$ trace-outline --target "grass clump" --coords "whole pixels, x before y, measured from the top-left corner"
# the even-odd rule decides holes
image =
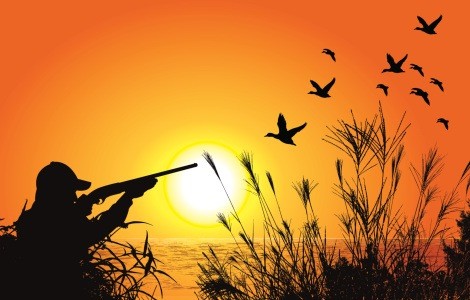
[[[235,209],[229,196],[227,196],[232,208],[230,215],[218,214],[218,220],[230,233],[236,245],[236,249],[227,257],[221,258],[210,246],[208,253],[203,253],[207,264],[198,263],[202,273],[198,277],[198,284],[201,290],[197,297],[204,299],[304,299],[308,294],[315,299],[321,299],[323,294],[322,285],[322,264],[317,263],[318,259],[327,261],[333,258],[326,253],[326,241],[321,236],[316,217],[311,204],[311,193],[316,185],[307,179],[294,184],[295,188],[302,200],[306,220],[301,237],[295,237],[294,232],[289,223],[282,215],[275,191],[273,179],[270,173],[265,174],[277,205],[273,211],[261,189],[258,177],[254,170],[252,156],[245,151],[239,158],[248,175],[246,180],[251,192],[257,197],[264,220],[263,224],[264,236],[261,240],[256,240],[253,233],[248,232]],[[206,152],[204,156],[216,173],[216,166],[211,156]],[[318,252],[311,251],[315,248],[325,249],[318,258]],[[240,229],[236,234],[234,224]],[[223,181],[219,178],[222,185]]]
[[[395,204],[402,177],[401,166],[405,149],[403,141],[409,126],[404,124],[404,114],[395,130],[390,131],[379,103],[379,112],[372,119],[358,122],[353,113],[351,121],[340,120],[337,125],[328,127],[329,133],[323,140],[343,152],[346,160],[337,159],[335,163],[337,182],[334,186],[334,192],[345,204],[344,212],[337,215],[347,251],[341,252],[326,242],[326,230],[320,228],[319,221],[312,204],[312,194],[317,184],[305,178],[293,184],[304,211],[303,225],[297,229],[293,229],[281,210],[272,175],[266,173],[273,201],[269,202],[261,186],[258,176],[253,167],[253,156],[245,152],[238,157],[247,174],[247,182],[251,192],[256,196],[262,215],[263,236],[257,239],[243,224],[228,195],[232,210],[228,215],[218,214],[219,221],[230,233],[237,247],[224,258],[210,247],[208,253],[203,253],[206,262],[199,263],[200,271],[197,283],[200,289],[199,299],[438,299],[459,299],[463,291],[450,291],[449,284],[455,272],[429,260],[431,247],[436,240],[441,241],[448,237],[449,229],[445,224],[446,219],[457,210],[460,199],[458,191],[465,180],[469,180],[470,170],[468,165],[450,194],[439,194],[437,180],[444,165],[436,147],[423,156],[420,167],[411,166],[411,173],[418,189],[415,200],[410,194],[403,195],[405,202],[415,204],[411,217]],[[457,256],[461,254],[468,258],[468,251],[458,246],[453,248]],[[205,158],[217,174],[215,163],[210,155],[204,153]],[[428,216],[432,204],[440,206],[436,215]],[[460,263],[458,271],[465,270]],[[223,180],[218,176],[223,187]]]
[[[460,232],[460,237],[453,240],[453,243],[444,245],[444,251],[446,254],[446,263],[449,276],[447,282],[449,289],[449,296],[453,298],[461,297],[461,299],[466,299],[470,298],[470,282],[468,274],[470,274],[470,209],[470,199],[467,199],[467,210],[461,211],[460,218],[456,222]],[[470,185],[470,178],[467,183],[467,192]],[[467,167],[468,169],[470,166],[470,161]]]
[[[112,236],[121,228],[117,228],[114,232],[98,243],[89,248],[89,259],[84,259],[81,263],[82,282],[78,283],[81,287],[81,294],[61,295],[51,295],[51,297],[63,297],[69,299],[92,300],[123,300],[146,299],[157,300],[157,291],[163,298],[163,290],[158,276],[162,275],[173,279],[170,275],[158,268],[159,261],[151,250],[147,235],[142,249],[138,249],[129,243],[122,243],[112,239]],[[22,262],[21,252],[17,241],[15,223],[11,225],[0,225],[0,269],[2,274],[3,282],[0,294],[9,299],[17,299],[19,290],[32,288],[27,283],[20,281],[24,274],[30,271]],[[57,270],[56,276],[60,276],[61,261],[49,262],[51,268]],[[47,279],[51,286],[51,293],[55,290],[53,286],[55,281],[53,277]],[[125,227],[134,224],[143,223],[138,220],[121,225]],[[51,247],[50,251],[61,251],[60,247]],[[61,291],[59,286],[56,291]]]

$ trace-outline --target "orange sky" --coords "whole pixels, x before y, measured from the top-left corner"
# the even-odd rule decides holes
[[[399,1],[384,9],[374,1],[357,1],[331,5],[324,1],[85,1],[73,5],[60,1],[23,2],[11,1],[3,4],[0,14],[0,98],[0,139],[2,143],[0,150],[0,216],[10,223],[17,217],[26,199],[33,202],[36,174],[43,166],[54,160],[66,162],[82,177],[93,182],[93,187],[166,169],[176,153],[190,144],[206,141],[221,143],[237,152],[253,152],[256,170],[262,175],[266,169],[272,172],[286,215],[297,221],[302,205],[292,205],[295,192],[290,185],[304,176],[319,182],[314,201],[322,225],[326,226],[332,237],[340,235],[335,215],[343,208],[343,203],[330,192],[335,181],[334,162],[339,152],[321,140],[327,132],[326,126],[335,124],[337,119],[349,119],[349,110],[353,110],[359,118],[372,116],[377,110],[379,99],[394,129],[398,118],[406,111],[406,121],[413,123],[406,138],[406,160],[403,166],[405,181],[402,193],[407,196],[415,192],[410,184],[409,163],[419,163],[420,156],[436,144],[445,158],[443,187],[450,187],[458,178],[468,160],[468,104],[466,72],[470,67],[465,22],[470,4]],[[170,208],[160,184],[137,201],[128,218],[144,220],[156,225],[151,228],[127,229],[125,236],[143,236],[146,229],[154,237],[227,236],[218,226],[207,228],[194,226],[178,218]],[[308,126],[294,138],[298,146],[294,147],[263,136],[276,128],[277,114],[285,114],[289,127],[306,122]],[[388,52],[397,57],[409,54],[404,74],[382,74]],[[440,14],[444,17],[434,37],[415,30],[417,14],[431,21]],[[334,77],[337,81],[328,100],[309,95],[311,78],[325,85]],[[429,90],[431,102],[429,107],[408,92],[417,85]],[[240,212],[247,220],[258,219],[252,200]],[[379,81],[390,85],[390,95],[386,98],[375,86]],[[444,94],[428,82],[431,76],[444,81]],[[321,50],[326,47],[336,50],[337,62],[333,63]],[[447,133],[435,120],[443,116],[450,119],[450,129]],[[409,62],[423,66],[426,78],[409,69]]]

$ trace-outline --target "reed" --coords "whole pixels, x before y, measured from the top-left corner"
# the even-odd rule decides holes
[[[408,205],[416,204],[411,218],[403,213],[401,207],[395,208],[394,203],[400,185],[402,172],[400,166],[404,153],[403,140],[410,125],[404,125],[404,113],[397,127],[390,135],[382,109],[379,102],[379,113],[370,121],[358,122],[352,112],[352,121],[339,121],[337,126],[328,127],[330,132],[324,140],[342,151],[350,161],[346,177],[344,162],[338,159],[336,163],[338,182],[335,186],[335,194],[345,202],[345,212],[338,216],[343,233],[343,237],[351,257],[350,262],[342,257],[328,272],[326,280],[329,292],[338,297],[348,289],[367,299],[394,298],[430,299],[441,293],[445,294],[443,265],[431,265],[428,259],[431,243],[436,239],[444,240],[447,236],[449,228],[444,224],[449,215],[457,210],[459,199],[457,191],[462,182],[459,181],[451,194],[442,196],[438,192],[437,180],[444,166],[443,161],[436,148],[431,149],[422,159],[420,168],[411,165],[411,172],[417,186],[417,199],[413,200],[412,196],[406,195]],[[433,217],[428,231],[425,225],[427,214],[431,203],[438,201],[440,208],[437,214]],[[462,178],[468,177],[468,168]]]
[[[158,267],[162,263],[154,254],[148,239],[148,232],[146,235],[143,246],[139,249],[128,242],[119,242],[111,238],[121,228],[117,228],[113,233],[99,243],[94,245],[90,250],[90,255],[91,259],[83,264],[85,279],[90,285],[87,290],[91,292],[90,299],[104,299],[97,292],[105,290],[105,294],[112,299],[126,300],[141,299],[158,299],[157,295],[163,298],[163,290],[159,276],[165,276],[176,282],[173,277]],[[124,227],[134,224],[145,223],[140,221],[134,221],[123,224]]]
[[[322,230],[312,202],[312,194],[317,184],[305,177],[292,185],[304,209],[303,225],[297,229],[292,228],[280,209],[280,201],[277,197],[274,181],[270,173],[266,172],[267,183],[271,191],[269,200],[263,190],[258,176],[254,169],[252,155],[244,151],[238,158],[247,173],[246,181],[250,191],[256,198],[262,215],[262,236],[256,240],[253,232],[249,233],[234,207],[228,215],[218,214],[218,220],[230,233],[236,245],[236,249],[225,257],[210,247],[207,253],[203,253],[206,262],[199,263],[200,271],[197,282],[200,289],[198,299],[352,299],[431,299],[442,298],[451,299],[448,284],[452,275],[441,265],[431,265],[428,258],[432,240],[448,238],[449,229],[444,222],[456,211],[461,200],[458,192],[469,177],[470,167],[466,168],[450,194],[439,193],[437,181],[444,165],[436,147],[423,156],[420,167],[412,165],[410,169],[417,186],[416,199],[410,194],[405,195],[407,203],[414,204],[413,216],[406,215],[401,206],[395,207],[402,176],[401,165],[405,151],[403,140],[410,125],[404,123],[405,113],[394,130],[390,130],[379,102],[378,113],[370,120],[359,122],[351,111],[352,121],[339,120],[337,125],[328,127],[329,132],[323,140],[338,149],[346,157],[335,162],[337,182],[334,186],[334,192],[345,205],[344,212],[337,215],[348,254],[341,253],[334,248],[326,248],[326,230]],[[439,209],[435,215],[429,217],[430,204],[438,201]],[[217,175],[215,161],[206,152],[205,157]],[[223,187],[223,178],[217,176]],[[233,203],[227,193],[228,202]]]
[[[198,263],[201,271],[197,281],[200,291],[197,295],[201,299],[306,299],[322,299],[324,294],[323,287],[322,265],[332,263],[332,254],[326,249],[326,241],[319,231],[318,220],[313,209],[311,193],[317,185],[306,178],[293,184],[303,205],[306,220],[300,235],[296,237],[294,230],[283,216],[277,197],[273,178],[270,173],[266,171],[266,177],[275,202],[275,206],[271,205],[261,188],[259,178],[254,169],[252,154],[244,152],[238,157],[247,174],[246,181],[252,194],[256,196],[263,218],[263,236],[259,242],[253,232],[249,233],[232,204],[230,215],[218,214],[218,220],[231,235],[236,245],[236,250],[227,257],[222,257],[215,252],[213,248],[209,247],[208,253],[203,253],[207,263]],[[216,173],[216,165],[211,156],[205,153],[204,157]],[[239,228],[238,234],[234,233],[235,227]],[[223,178],[218,177],[223,187]],[[232,203],[229,194],[227,200]]]

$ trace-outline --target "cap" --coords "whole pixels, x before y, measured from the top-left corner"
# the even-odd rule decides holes
[[[79,179],[70,167],[63,163],[54,161],[39,171],[36,181],[36,188],[51,188],[59,186],[72,189],[76,191],[79,190],[87,190],[91,186],[91,182]]]

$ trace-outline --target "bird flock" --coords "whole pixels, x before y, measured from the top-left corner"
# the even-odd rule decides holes
[[[278,133],[267,133],[264,137],[272,137],[286,144],[295,145],[293,138],[296,134],[306,127],[307,123],[306,122],[299,126],[287,129],[287,123],[284,115],[280,113],[277,120]],[[330,82],[322,86],[316,81],[310,79],[310,84],[314,88],[307,93],[322,98],[331,98],[330,91],[335,83],[336,79],[333,77]],[[390,72],[391,73],[402,73],[406,72],[403,68],[404,64],[408,57],[406,53],[400,60],[396,61],[394,57],[388,53],[386,55],[388,66],[382,70],[382,73]],[[417,18],[420,24],[414,29],[429,35],[433,35],[437,34],[436,29],[437,25],[442,21],[442,14],[436,19],[428,24],[426,20],[419,16]],[[428,92],[419,87],[412,87],[410,93],[422,98],[422,99],[429,107],[431,104]],[[431,77],[429,83],[437,86],[441,92],[444,92],[443,84],[438,78]],[[328,48],[324,48],[321,52],[330,57],[333,62],[336,62],[336,55],[334,51]],[[414,63],[410,63],[410,69],[414,70],[420,74],[420,76],[425,77],[423,69],[420,65]],[[380,83],[375,87],[382,90],[385,96],[388,96],[389,92],[389,87],[383,83]],[[449,120],[440,116],[435,123],[442,123],[447,131],[449,128]]]
[[[419,30],[429,35],[434,35],[438,33],[434,31],[443,18],[441,14],[437,19],[428,24],[421,16],[417,16],[420,26],[415,27],[415,30]],[[407,53],[403,58],[396,62],[393,56],[387,53],[387,62],[390,67],[383,69],[382,73],[387,72],[397,73],[401,73],[405,72],[402,67],[408,56]],[[429,98],[429,93],[421,87],[412,87],[410,93],[419,97],[429,106],[432,104]],[[414,63],[410,63],[410,69],[417,71],[422,77],[426,77],[422,66]],[[429,83],[436,85],[439,88],[441,92],[444,92],[443,82],[436,78],[431,77]],[[442,123],[447,131],[449,128],[449,120],[445,118],[441,117],[437,119],[436,123]],[[376,87],[382,89],[385,95],[388,96],[389,87],[383,83],[379,83]]]

